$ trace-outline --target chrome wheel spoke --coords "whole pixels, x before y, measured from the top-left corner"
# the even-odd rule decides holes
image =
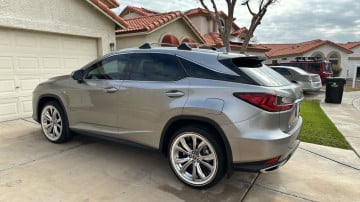
[[[197,172],[196,165],[195,164],[197,163],[192,163],[192,179],[194,182],[197,178]]]
[[[187,145],[185,138],[182,138],[180,141],[180,142],[183,147],[187,152],[191,152],[192,150],[192,148],[191,150],[188,144]]]
[[[50,116],[49,111],[46,111],[45,114],[44,118],[49,121],[53,120],[52,119],[51,114]]]
[[[197,139],[196,135],[192,135],[191,139],[192,137],[192,142],[193,150],[192,148],[193,151],[196,150]]]
[[[190,161],[186,162],[182,167],[181,166],[180,173],[183,173],[184,174],[189,166],[192,164],[192,161]]]
[[[197,164],[196,166],[197,172],[200,178],[204,180],[206,179],[206,177],[201,168],[200,164]]]
[[[179,146],[176,146],[175,148],[176,150],[181,152],[185,154],[189,154],[189,152]]]
[[[186,163],[187,162],[191,160],[191,158],[187,157],[185,158],[179,158],[175,159],[175,163],[180,164]]]
[[[202,156],[200,154],[200,158],[201,160],[210,161],[215,159],[215,155],[213,154],[208,154],[210,155]]]
[[[200,163],[206,167],[212,172],[214,169],[213,165],[210,164],[204,161],[200,160]]]
[[[200,151],[206,146],[206,142],[204,141],[202,141],[198,146],[197,148],[199,152]]]

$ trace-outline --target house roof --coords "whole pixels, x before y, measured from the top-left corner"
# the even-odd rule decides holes
[[[86,0],[87,2],[91,4],[100,11],[106,16],[109,18],[118,25],[123,28],[127,28],[128,26],[127,22],[123,21],[125,20],[115,14],[111,9],[100,0]]]
[[[223,41],[218,33],[214,32],[209,32],[211,33],[206,34],[203,36],[207,45],[220,47],[224,45]]]
[[[141,32],[149,32],[157,28],[174,20],[180,17],[182,12],[178,11],[174,11],[176,12],[171,12],[158,14],[149,16],[143,16],[124,20],[128,25],[127,29],[121,30],[116,30],[117,35],[118,34],[126,33]]]
[[[344,44],[345,43],[339,43],[337,44],[347,49],[351,50],[356,47],[360,46],[360,41],[356,42],[348,42]]]
[[[99,0],[111,9],[112,8],[116,8],[120,6],[120,4],[115,0]]]
[[[198,30],[194,25],[189,19],[188,17],[184,15],[179,11],[173,11],[173,12],[154,14],[147,16],[143,16],[124,20],[128,25],[127,29],[120,30],[116,30],[116,34],[134,33],[137,32],[150,32],[158,28],[176,20],[180,18],[182,18],[185,22],[194,32],[202,42],[205,42],[204,38],[203,38]]]
[[[329,45],[339,49],[347,53],[352,53],[352,51],[344,47],[330,41],[317,39],[318,40],[314,40],[295,44],[261,44],[271,50],[266,53],[266,56],[270,58],[288,56],[302,55],[303,54],[324,45]]]
[[[231,33],[232,36],[241,38],[246,36],[246,34],[250,31],[245,27],[241,27],[243,28],[240,28]]]
[[[133,12],[138,14],[142,16],[149,16],[159,14],[158,12],[149,10],[144,8],[136,7],[132,6],[129,6],[125,7],[122,11],[119,16],[123,16],[130,12]]]
[[[203,15],[208,16],[209,14],[209,13],[206,9],[202,8],[193,8],[195,9],[191,9],[185,12],[184,14],[189,17],[197,15]],[[232,25],[233,29],[237,31],[238,30],[243,28],[240,28],[237,24],[233,22]],[[224,18],[228,18],[228,15],[222,11],[219,11],[220,16]],[[210,12],[214,15],[215,12]]]

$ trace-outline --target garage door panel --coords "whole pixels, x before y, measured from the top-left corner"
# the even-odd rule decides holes
[[[41,66],[45,69],[58,69],[62,67],[62,63],[61,60],[62,60],[61,58],[51,57],[44,57],[43,59],[42,57],[43,66]]]
[[[21,69],[31,70],[35,70],[39,69],[39,65],[38,58],[36,57],[32,57],[26,56],[28,57],[22,56],[17,58],[18,62],[18,68]]]
[[[0,80],[0,95],[4,95],[3,96],[6,94],[9,95],[7,94],[15,93],[15,89],[16,85],[15,80]]]
[[[39,47],[44,48],[55,49],[59,49],[60,47],[60,37],[51,36],[53,37],[45,36],[47,37],[42,37],[39,41]]]
[[[68,75],[73,71],[78,69],[97,57],[97,39],[82,37],[41,32],[20,30],[4,28],[0,28],[0,50],[6,50],[0,52],[0,121],[9,120],[31,115],[32,111],[32,106],[31,102],[33,89],[41,82],[45,81],[49,78],[61,75]]]
[[[15,35],[15,44],[13,44],[17,47],[24,47],[37,48],[38,46],[38,39],[35,34],[31,33],[22,32],[24,33],[16,34]]]
[[[21,111],[20,110],[22,117],[24,117],[31,116],[32,114],[32,103],[31,96],[27,96],[29,97],[24,97],[20,98],[20,109]]]
[[[0,29],[0,47],[3,46],[9,46],[11,43],[11,36],[9,31],[1,31]]]
[[[6,70],[9,71],[14,68],[13,65],[13,58],[10,56],[0,56],[0,71]]]

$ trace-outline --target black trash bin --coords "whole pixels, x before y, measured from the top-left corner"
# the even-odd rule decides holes
[[[332,103],[341,104],[343,93],[344,85],[346,84],[346,80],[343,78],[337,78],[329,77],[327,78],[326,79],[326,93],[325,102],[328,103]]]

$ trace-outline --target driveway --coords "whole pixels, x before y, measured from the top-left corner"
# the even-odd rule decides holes
[[[229,179],[223,179],[219,185],[207,190],[197,190],[189,188],[180,183],[170,170],[166,159],[154,150],[105,141],[76,135],[73,140],[66,144],[58,145],[50,143],[44,138],[38,125],[28,120],[17,120],[0,123],[0,201],[354,201],[360,199],[360,165],[359,158],[350,150],[345,150],[303,143],[292,158],[285,166],[274,172],[263,174],[237,172]]]

